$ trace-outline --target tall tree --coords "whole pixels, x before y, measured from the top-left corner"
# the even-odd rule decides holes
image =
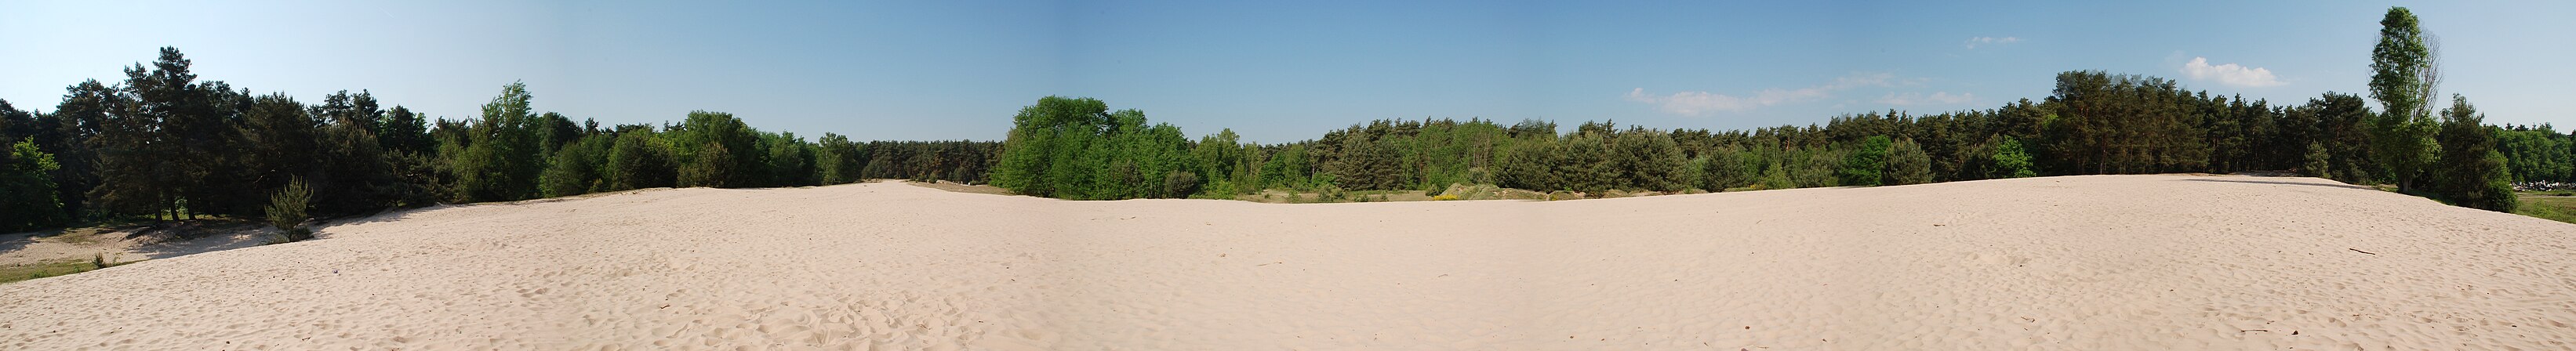
[[[2372,52],[2371,66],[2373,73],[2369,85],[2372,98],[2382,103],[2384,109],[2369,123],[2371,155],[2385,169],[2387,178],[2397,182],[2401,189],[2416,190],[2428,162],[2432,160],[2437,146],[2433,137],[2435,125],[2431,119],[2432,109],[2429,97],[2435,90],[2434,81],[2426,79],[2435,69],[2430,47],[2416,17],[2405,7],[2391,7],[2384,16],[2378,42]]]
[[[32,140],[18,140],[0,148],[0,232],[12,232],[62,224],[64,218],[50,174],[58,168],[49,154],[41,152]]]
[[[758,147],[760,136],[740,119],[728,113],[701,111],[692,111],[674,133],[678,159],[682,163],[677,186],[730,188],[759,186],[764,181],[755,177],[766,172],[759,161],[765,156]]]
[[[999,162],[994,171],[992,184],[1017,193],[1038,196],[1056,196],[1057,192],[1082,193],[1089,190],[1090,170],[1097,167],[1085,166],[1088,161],[1079,156],[1101,135],[1109,131],[1109,118],[1106,104],[1097,99],[1050,96],[1041,99],[1035,104],[1024,108],[1013,118],[1014,126],[1005,139]]]
[[[288,185],[290,179],[310,179],[319,174],[317,167],[320,154],[317,142],[319,121],[309,114],[305,106],[283,93],[257,96],[246,110],[244,122],[238,127],[242,149],[241,163],[235,166],[251,182],[252,194],[264,194]]]
[[[1932,181],[1931,158],[1920,145],[1911,139],[1899,139],[1893,143],[1887,157],[1887,167],[1884,184],[1893,185],[1904,185],[1928,183]]]
[[[2482,124],[2483,116],[2463,97],[2454,94],[2452,106],[2442,112],[2444,120],[2439,138],[2441,149],[2434,173],[2434,187],[2442,196],[2461,206],[2511,213],[2519,202],[2511,186],[2504,155],[2495,150],[2494,128]]]
[[[468,202],[521,200],[537,196],[537,176],[543,165],[541,137],[530,108],[531,97],[524,84],[515,82],[503,87],[503,92],[481,108],[482,116],[466,134],[468,145],[453,156],[459,200]]]
[[[1886,135],[1873,135],[1863,140],[1858,149],[1847,156],[1839,173],[1842,185],[1859,186],[1876,186],[1884,183],[1884,171],[1888,168],[1887,159],[1892,143]]]
[[[436,142],[429,134],[428,121],[422,116],[402,106],[395,106],[377,126],[375,132],[381,145],[387,152],[398,153],[426,153],[435,152]]]

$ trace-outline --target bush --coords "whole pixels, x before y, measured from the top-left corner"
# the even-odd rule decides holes
[[[1917,143],[1910,139],[1902,139],[1894,143],[1888,157],[1885,184],[1896,185],[1921,184],[1932,182],[1931,158]]]
[[[2033,177],[2037,175],[2033,168],[2033,160],[2020,141],[2008,136],[2000,136],[2001,141],[1999,142],[1994,155],[1995,168],[1991,169],[1988,176],[1992,178],[2016,178]]]
[[[1196,174],[1184,171],[1170,171],[1165,175],[1163,183],[1163,197],[1172,198],[1186,197],[1198,192],[1201,181]]]
[[[2322,143],[2312,142],[2307,145],[2306,152],[2299,174],[2311,177],[2328,177],[2331,169],[2330,156]]]
[[[302,223],[309,219],[306,212],[311,198],[311,191],[302,179],[291,179],[288,184],[273,194],[265,210],[268,223],[279,229],[281,237],[287,242],[306,240],[312,237],[311,232],[301,227]]]

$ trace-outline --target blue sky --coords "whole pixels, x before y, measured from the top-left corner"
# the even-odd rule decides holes
[[[2327,91],[2364,93],[2376,23],[2389,5],[2409,6],[2443,42],[2445,92],[2466,94],[2495,123],[2576,125],[2576,3],[2566,2],[2028,2],[1297,2],[1261,3],[1079,1],[1065,2],[727,3],[448,1],[394,2],[192,2],[42,1],[0,3],[0,96],[21,108],[51,110],[65,87],[87,78],[114,82],[124,66],[152,59],[158,46],[179,46],[203,76],[262,93],[285,92],[312,103],[331,91],[369,89],[385,102],[452,119],[469,118],[507,82],[528,82],[538,109],[614,124],[672,122],[697,109],[734,113],[760,128],[816,136],[828,131],[865,139],[1000,139],[1015,111],[1046,95],[1095,97],[1202,136],[1229,127],[1253,141],[1286,143],[1375,118],[1548,119],[1568,126],[1590,119],[1662,128],[1735,129],[1822,122],[1833,115],[1897,109],[1921,113],[1984,108],[2047,95],[2057,71],[2092,69],[2174,78],[2191,89],[2297,104]]]

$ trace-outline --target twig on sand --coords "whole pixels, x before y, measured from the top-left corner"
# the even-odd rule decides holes
[[[2352,248],[2347,249],[2356,252],[2367,254],[2376,255],[2375,253],[2360,250]]]

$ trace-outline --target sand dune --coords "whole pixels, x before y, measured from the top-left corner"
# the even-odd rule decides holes
[[[1849,189],[1811,189],[1553,202],[1480,201],[1336,204],[1273,204],[1204,200],[1071,201],[948,192],[895,183],[761,190],[676,189],[532,203],[444,207],[328,226],[322,240],[206,253],[0,286],[0,349],[930,349],[1050,350],[1643,349],[2366,349],[2576,348],[2576,225],[2457,207],[2310,178],[2079,176]]]

